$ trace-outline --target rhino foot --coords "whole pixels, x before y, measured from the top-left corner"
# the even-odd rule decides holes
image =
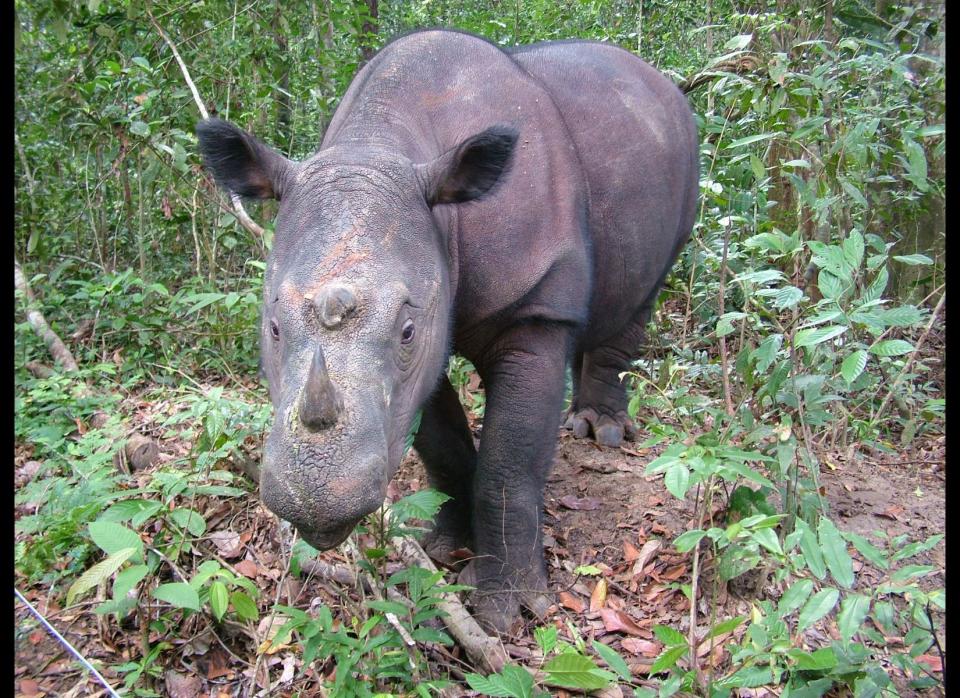
[[[613,415],[598,413],[595,409],[587,407],[582,409],[568,411],[564,427],[572,432],[575,438],[585,438],[592,434],[595,440],[599,445],[607,447],[619,447],[625,439],[629,441],[634,440],[637,432],[636,425],[625,411],[619,411]]]
[[[473,609],[474,615],[481,627],[488,633],[495,636],[516,636],[523,627],[522,609],[526,609],[539,621],[544,620],[553,605],[553,600],[544,577],[532,570],[528,570],[511,576],[523,580],[512,584],[497,579],[479,580],[477,560],[473,559],[461,572],[458,578],[458,583],[477,587],[469,596],[469,602]]]
[[[437,524],[424,535],[423,544],[423,549],[433,561],[440,565],[448,567],[455,567],[463,562],[464,556],[455,554],[456,552],[471,549],[471,538],[469,531],[452,530]]]

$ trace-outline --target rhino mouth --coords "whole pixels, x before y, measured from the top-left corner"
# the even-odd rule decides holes
[[[362,517],[338,527],[324,530],[318,529],[313,529],[301,526],[297,526],[298,531],[303,540],[311,546],[319,551],[323,551],[335,548],[345,541],[356,526],[362,519]]]

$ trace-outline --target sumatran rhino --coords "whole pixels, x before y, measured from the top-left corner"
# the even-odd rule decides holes
[[[453,497],[443,507],[425,546],[437,560],[466,545],[476,554],[460,577],[475,586],[474,611],[487,626],[503,631],[518,617],[521,605],[540,615],[550,606],[541,534],[543,489],[554,454],[568,365],[572,367],[573,397],[565,425],[577,435],[614,447],[635,433],[620,376],[636,355],[659,286],[692,230],[698,189],[698,138],[687,100],[669,80],[632,54],[610,45],[577,41],[543,43],[508,51],[466,33],[435,30],[411,33],[390,43],[359,71],[336,111],[317,154],[293,163],[231,124],[211,118],[197,125],[200,150],[221,187],[242,196],[280,200],[274,243],[267,263],[261,335],[263,364],[276,416],[262,457],[261,496],[267,507],[295,525],[306,541],[323,550],[339,545],[362,518],[381,505],[416,412],[424,410],[414,443],[433,486]],[[444,367],[452,351],[474,363],[486,389],[486,412],[478,451]]]

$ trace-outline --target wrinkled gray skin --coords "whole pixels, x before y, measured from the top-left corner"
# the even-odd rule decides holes
[[[468,545],[476,554],[460,578],[478,587],[471,600],[485,625],[506,632],[523,606],[541,615],[549,604],[541,537],[543,487],[553,458],[567,365],[572,365],[575,393],[565,424],[578,435],[612,447],[635,434],[619,375],[634,357],[659,286],[691,230],[697,193],[697,134],[686,99],[666,78],[628,52],[606,45],[578,41],[538,44],[508,53],[479,38],[451,31],[425,31],[405,36],[388,45],[359,72],[339,106],[317,155],[297,164],[287,160],[229,124],[211,119],[198,125],[201,150],[221,185],[244,196],[280,198],[274,246],[267,265],[262,325],[262,359],[276,413],[262,463],[261,494],[266,506],[297,526],[304,539],[320,549],[338,545],[363,516],[378,507],[401,458],[403,441],[418,408],[425,410],[415,443],[433,485],[450,495],[427,542],[430,554],[441,561],[455,548]],[[473,361],[485,383],[487,404],[479,453],[444,367],[451,349]]]

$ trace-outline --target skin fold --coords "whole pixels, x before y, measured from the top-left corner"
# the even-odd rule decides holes
[[[429,554],[445,562],[452,550],[466,546],[476,553],[460,577],[477,588],[470,601],[486,627],[506,632],[522,607],[543,615],[550,602],[541,540],[543,490],[553,457],[567,368],[573,370],[574,396],[565,424],[576,434],[615,447],[635,433],[619,376],[635,357],[657,291],[692,228],[698,186],[697,134],[686,99],[667,79],[627,51],[602,44],[576,41],[543,43],[507,52],[477,36],[435,29],[406,35],[389,44],[358,73],[334,115],[318,153],[301,163],[288,160],[234,126],[212,118],[197,125],[201,153],[221,186],[242,196],[280,199],[274,245],[267,263],[261,330],[261,361],[276,415],[262,458],[261,495],[268,508],[295,524],[305,539],[319,549],[337,546],[363,516],[379,506],[402,455],[403,442],[418,408],[424,411],[415,443],[433,486],[451,495],[426,542]],[[444,367],[452,350],[475,364],[487,391],[483,432],[478,450]]]

